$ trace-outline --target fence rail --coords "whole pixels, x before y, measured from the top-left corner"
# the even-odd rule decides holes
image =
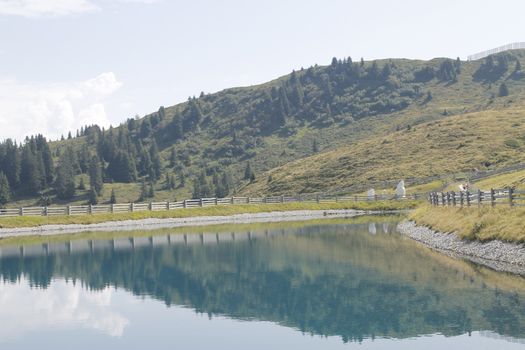
[[[0,217],[31,216],[81,215],[89,215],[113,213],[123,213],[147,211],[164,211],[216,206],[233,205],[295,203],[293,202],[314,203],[356,202],[369,201],[381,201],[404,200],[410,199],[415,200],[422,200],[427,197],[427,194],[419,193],[415,193],[402,198],[396,196],[382,195],[377,195],[372,197],[364,196],[340,196],[320,195],[316,194],[312,195],[288,196],[254,197],[202,198],[171,202],[129,203],[108,204],[98,205],[58,206],[28,207],[0,209]]]
[[[429,194],[428,199],[430,203],[435,206],[468,206],[466,207],[487,205],[496,206],[506,205],[511,207],[518,206],[525,206],[525,191],[521,191],[510,188],[498,189],[470,191],[448,192],[433,192]]]

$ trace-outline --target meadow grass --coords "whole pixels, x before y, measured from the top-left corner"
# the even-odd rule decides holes
[[[504,206],[499,207],[481,206],[465,207],[461,208],[457,207],[434,207],[426,204],[419,207],[409,214],[409,219],[414,220],[417,224],[426,226],[438,231],[447,233],[454,232],[464,239],[481,241],[498,240],[513,242],[525,242],[525,208]]]
[[[389,201],[353,202],[331,203],[296,203],[274,204],[233,205],[229,206],[215,206],[199,208],[193,208],[164,211],[145,211],[129,213],[100,214],[71,216],[24,216],[0,218],[0,228],[36,227],[44,225],[79,224],[91,224],[112,221],[137,220],[151,218],[183,218],[209,216],[224,216],[247,213],[276,212],[303,210],[315,210],[348,209],[365,210],[369,211],[376,210],[380,211],[413,209],[421,202],[407,200],[405,201]]]

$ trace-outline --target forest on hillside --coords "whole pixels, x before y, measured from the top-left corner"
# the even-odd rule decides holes
[[[32,198],[41,205],[76,199],[80,191],[88,194],[86,201],[98,204],[105,185],[113,183],[140,183],[140,192],[135,200],[141,201],[155,197],[157,191],[191,194],[194,198],[230,195],[243,185],[251,182],[282,161],[289,161],[320,152],[335,145],[337,130],[349,130],[344,136],[347,142],[354,142],[361,137],[353,125],[366,125],[368,118],[399,113],[412,106],[423,108],[434,99],[433,92],[455,86],[468,66],[469,79],[480,86],[491,86],[496,82],[499,96],[510,95],[508,84],[525,77],[521,67],[522,52],[506,52],[475,62],[463,62],[458,59],[438,59],[429,61],[386,60],[368,62],[334,58],[329,66],[312,66],[259,86],[236,88],[189,98],[187,102],[168,108],[160,107],[158,111],[142,118],[130,118],[118,126],[105,129],[95,125],[88,125],[52,143],[42,135],[27,137],[21,144],[9,139],[0,143],[0,204],[5,205],[20,198]],[[110,201],[116,201],[118,196],[112,191]],[[508,76],[511,80],[500,81],[503,76]]]

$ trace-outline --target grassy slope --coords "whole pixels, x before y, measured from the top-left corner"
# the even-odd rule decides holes
[[[455,232],[461,237],[467,239],[486,241],[495,239],[514,242],[525,242],[525,208],[519,208],[499,207],[493,208],[486,206],[479,208],[475,207],[467,208],[432,207],[429,205],[423,205],[410,214],[410,218],[420,224],[442,232]]]
[[[318,210],[341,209],[376,210],[392,210],[411,209],[415,208],[418,202],[408,201],[368,202],[322,203],[299,203],[277,204],[245,205],[218,206],[165,211],[156,211],[152,212],[148,211],[129,213],[64,216],[32,217],[28,216],[22,217],[12,217],[0,218],[0,228],[33,227],[45,225],[62,224],[89,224],[113,221],[136,220],[150,218],[180,218],[210,216],[223,216],[246,213],[277,212],[299,210]]]
[[[525,137],[525,108],[511,108],[485,111],[451,116],[439,121],[429,122],[383,136],[377,136],[353,145],[343,147],[293,162],[269,171],[266,175],[272,176],[272,182],[268,183],[265,176],[244,189],[243,193],[285,193],[321,191],[360,183],[375,182],[387,179],[399,179],[407,177],[424,177],[439,174],[448,174],[485,168],[485,166],[498,167],[525,161],[523,141]],[[508,145],[509,140],[514,140],[516,144]]]

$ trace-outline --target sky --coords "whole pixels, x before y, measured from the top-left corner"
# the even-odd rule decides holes
[[[156,111],[161,106],[171,106],[201,92],[210,93],[231,87],[252,85],[268,81],[301,68],[316,64],[328,64],[332,57],[360,59],[399,58],[429,59],[436,57],[466,58],[470,54],[513,42],[525,41],[525,28],[522,17],[525,10],[525,2],[518,0],[483,1],[479,0],[400,1],[382,0],[190,0],[0,0],[0,139],[11,138],[21,140],[28,135],[40,133],[53,140],[86,124],[116,125],[128,118]]]

